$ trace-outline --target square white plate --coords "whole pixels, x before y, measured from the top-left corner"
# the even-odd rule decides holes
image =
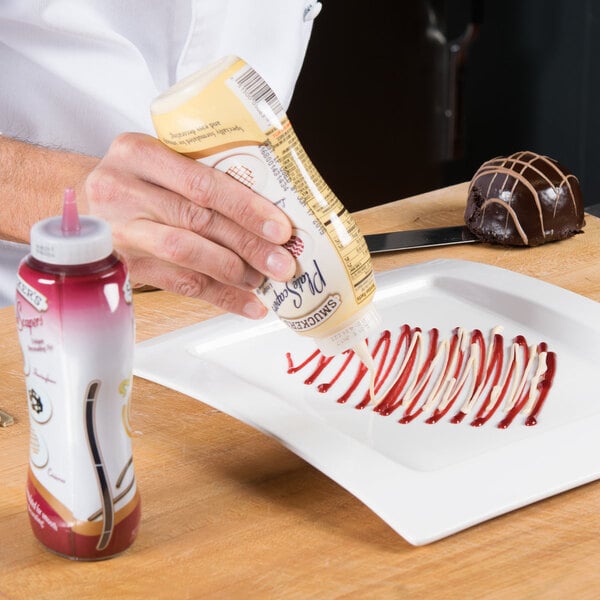
[[[450,423],[451,410],[443,420],[432,426],[420,417],[408,424],[399,424],[400,410],[387,417],[374,412],[371,406],[359,411],[354,407],[365,393],[366,377],[349,402],[341,404],[336,401],[356,371],[351,368],[329,392],[318,393],[316,386],[303,383],[312,369],[288,375],[287,351],[298,361],[315,351],[314,343],[291,332],[273,316],[258,323],[228,314],[141,343],[136,347],[135,374],[191,396],[269,434],[354,494],[411,544],[423,545],[514,509],[596,479],[600,476],[600,398],[596,365],[600,364],[600,304],[563,289],[507,270],[468,261],[440,260],[380,273],[375,301],[383,320],[383,329],[397,330],[404,323],[424,330],[439,328],[441,337],[449,338],[455,326],[481,330],[484,335],[499,325],[506,341],[521,333],[531,345],[545,341],[558,358],[554,381],[536,426],[526,427],[519,416],[508,429],[498,429],[499,413],[482,427],[472,427],[468,418],[459,424]]]

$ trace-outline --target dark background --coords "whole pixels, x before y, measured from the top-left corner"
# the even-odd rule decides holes
[[[323,0],[323,10],[316,20],[306,60],[288,114],[308,154],[331,187],[351,211],[468,180],[481,163],[493,157],[530,149],[558,160],[580,178],[586,206],[600,201],[596,192],[600,179],[600,109],[600,72],[596,68],[596,56],[600,56],[600,4],[589,0],[415,0],[406,1],[374,0],[368,3],[352,0]]]

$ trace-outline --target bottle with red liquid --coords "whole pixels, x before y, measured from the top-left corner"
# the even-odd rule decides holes
[[[30,457],[26,491],[26,503],[34,535],[51,551],[72,559],[93,560],[111,557],[127,549],[135,539],[140,521],[141,505],[134,474],[129,416],[135,331],[131,288],[125,266],[113,252],[111,231],[108,223],[94,217],[78,216],[73,190],[66,190],[62,217],[46,219],[34,225],[31,231],[31,251],[19,267],[15,308],[19,339],[23,354],[27,398],[30,418]]]

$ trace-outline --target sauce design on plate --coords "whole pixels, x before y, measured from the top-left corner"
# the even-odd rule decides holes
[[[286,353],[289,374],[308,373],[303,382],[323,393],[337,391],[337,403],[346,403],[359,393],[362,397],[354,407],[361,409],[370,408],[383,416],[395,415],[399,423],[407,424],[420,417],[428,424],[434,424],[445,418],[456,425],[468,417],[473,427],[483,426],[496,414],[498,428],[507,429],[520,413],[526,426],[535,426],[552,385],[556,369],[556,353],[548,351],[545,341],[530,346],[523,335],[518,335],[511,341],[506,342],[499,326],[492,329],[487,340],[479,329],[469,331],[457,326],[448,338],[441,338],[438,328],[431,328],[426,334],[419,328],[403,324],[396,334],[387,329],[373,342],[369,341],[375,369],[374,399],[370,390],[362,393],[360,384],[368,374],[368,370],[351,349],[336,357],[327,357],[317,350],[300,361],[294,361],[290,352]],[[347,371],[350,375],[342,378]]]

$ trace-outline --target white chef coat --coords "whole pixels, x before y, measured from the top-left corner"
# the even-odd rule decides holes
[[[149,108],[152,99],[180,79],[225,55],[233,54],[241,57],[262,74],[287,108],[303,61],[314,17],[320,12],[321,3],[309,0],[1,0],[0,5],[0,134],[47,146],[102,156],[116,135],[127,130],[154,134]],[[13,303],[16,263],[28,251],[26,246],[0,242],[0,305]]]

